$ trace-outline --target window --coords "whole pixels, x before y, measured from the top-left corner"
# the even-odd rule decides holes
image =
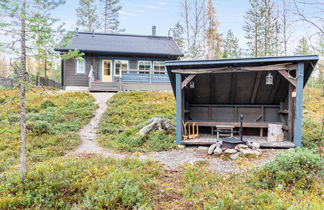
[[[85,59],[83,58],[78,58],[80,59],[76,59],[76,73],[79,74],[85,74],[86,72],[86,68]]]
[[[149,72],[151,68],[152,62],[150,61],[138,61],[138,69],[140,74],[148,74],[151,72]]]
[[[115,76],[120,76],[120,74],[126,71],[128,71],[128,60],[115,60]]]
[[[154,69],[153,67],[154,71],[154,74],[166,74],[165,63],[164,61],[154,61]]]

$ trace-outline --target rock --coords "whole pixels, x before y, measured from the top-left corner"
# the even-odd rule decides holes
[[[238,159],[240,155],[239,151],[238,153],[236,153],[230,156],[231,159],[234,160]]]
[[[252,149],[259,149],[260,148],[260,144],[256,142],[248,141],[247,144],[248,147]]]
[[[213,155],[218,155],[222,154],[223,151],[221,147],[216,147],[216,148],[213,153],[215,154]]]
[[[226,149],[224,152],[224,153],[231,154],[237,153],[237,150],[235,149]]]
[[[258,156],[262,154],[259,152],[260,151],[249,149],[241,149],[239,150],[242,155],[254,155]]]
[[[212,144],[208,149],[208,154],[211,154],[209,155],[213,154],[214,151],[217,146],[217,144]]]
[[[207,146],[198,146],[198,148],[196,149],[201,150],[208,150],[210,148]]]
[[[184,149],[185,147],[185,145],[178,145],[179,150],[180,149]]]
[[[217,145],[222,146],[223,142],[219,140],[217,140],[216,143]]]
[[[242,148],[243,149],[249,148],[248,147],[248,146],[244,144],[239,144],[235,146],[235,149],[238,150]]]

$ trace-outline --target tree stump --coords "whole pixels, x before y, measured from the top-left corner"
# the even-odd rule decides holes
[[[269,124],[268,127],[268,141],[271,142],[276,142],[283,141],[284,139],[284,134],[282,129],[282,125],[280,124]]]
[[[158,129],[161,130],[165,130],[167,132],[171,132],[169,131],[175,130],[175,126],[170,123],[168,119],[159,117],[153,117],[149,122],[151,123],[147,125],[141,129],[138,133],[142,135],[145,135],[149,133],[150,131]]]

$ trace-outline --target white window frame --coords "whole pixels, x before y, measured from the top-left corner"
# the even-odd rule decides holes
[[[115,60],[114,63],[114,75],[116,76],[120,76],[122,74],[122,70],[124,69],[120,68],[119,70],[119,74],[116,74],[116,66],[117,62],[121,62],[122,65],[124,61],[125,62],[124,65],[126,62],[127,66],[127,70],[126,68],[127,72],[129,72],[129,60]]]
[[[166,70],[165,61],[153,61],[153,73],[156,74],[163,75],[164,74],[165,75],[166,74]],[[164,70],[159,69],[157,73],[155,69],[155,64],[158,63],[163,63],[164,65]],[[164,73],[160,72],[163,71],[164,71]],[[158,67],[161,68],[161,66]]]
[[[86,59],[82,57],[78,59],[76,59],[75,65],[76,63],[75,73],[78,74],[86,74]],[[80,71],[79,65],[81,64],[82,61],[82,71]]]
[[[150,72],[152,68],[152,61],[148,60],[138,60],[137,65],[138,69],[137,67],[138,71],[138,73],[141,74],[150,74]],[[141,71],[139,67],[140,66],[140,62],[150,62],[150,66],[149,70],[148,68],[149,72],[145,72],[147,71],[141,73]]]

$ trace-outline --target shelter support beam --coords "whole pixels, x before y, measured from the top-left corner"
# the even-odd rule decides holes
[[[253,92],[251,99],[251,104],[254,104],[255,102],[256,95],[259,87],[261,76],[262,73],[261,72],[257,72],[256,78],[254,83]]]
[[[190,74],[192,75],[188,75],[182,82],[181,85],[181,89],[182,89],[187,86],[187,85],[195,76],[195,74]]]
[[[176,92],[176,142],[177,144],[181,144],[182,140],[182,92],[181,85],[182,75],[177,73],[176,76],[175,86]]]
[[[302,129],[302,113],[303,95],[304,75],[304,64],[303,62],[299,62],[297,66],[296,78],[297,80],[296,96],[295,119],[294,139],[294,142],[296,146],[297,147],[301,147]]]
[[[290,77],[289,71],[283,70],[279,70],[278,72],[286,79],[295,87],[297,87],[297,84],[296,79],[291,76]]]

